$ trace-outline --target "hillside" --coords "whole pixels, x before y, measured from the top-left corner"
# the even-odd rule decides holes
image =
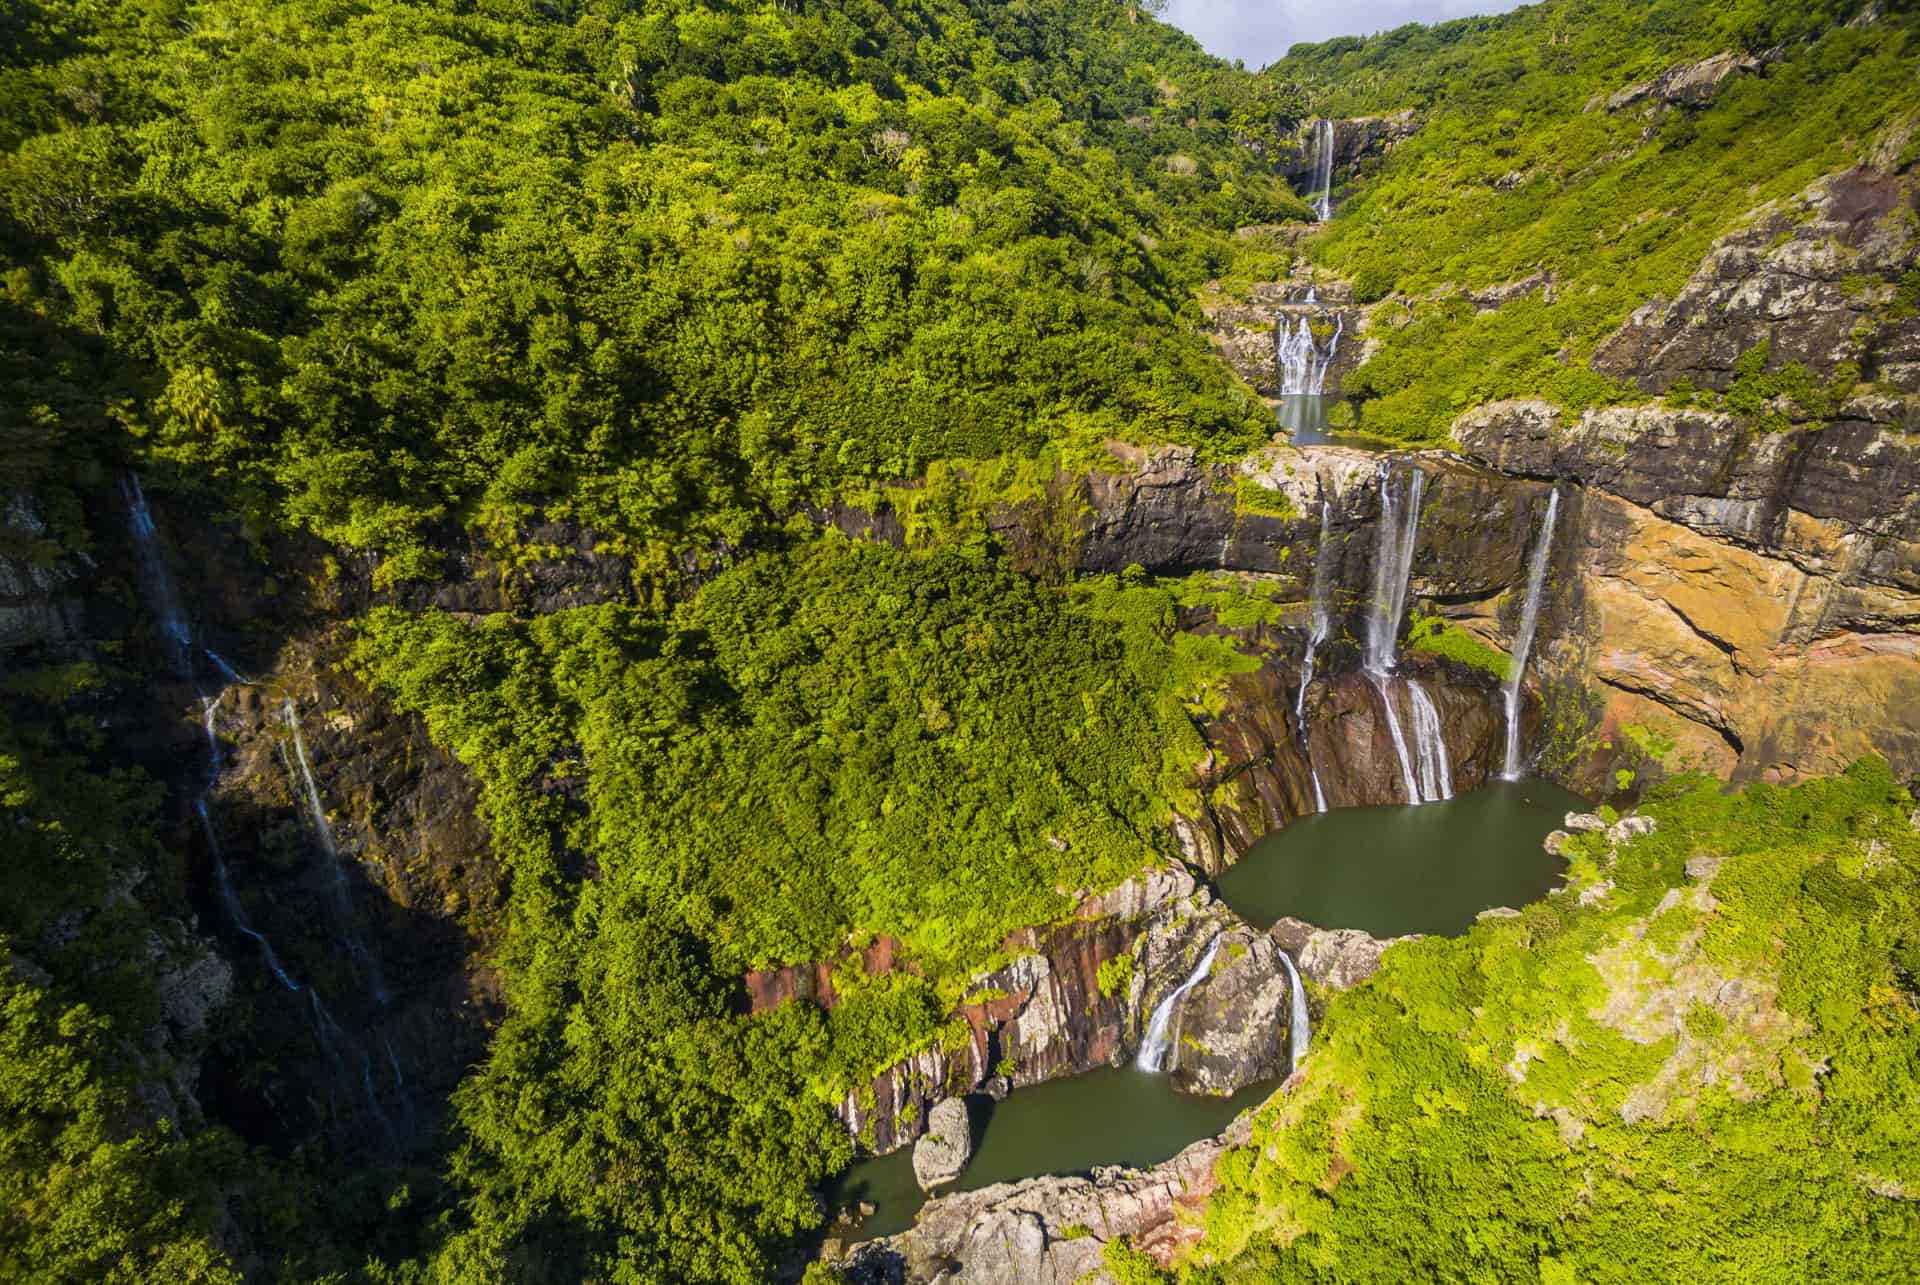
[[[1920,778],[1920,26],[1904,5],[1575,1],[1306,47],[1253,74],[1113,0],[135,0],[23,0],[0,15],[0,886],[0,1278],[55,1282],[675,1282],[930,1278],[880,1241],[850,1257],[835,1178],[926,1136],[935,1107],[1168,1058],[1168,1091],[1272,1093],[1147,1233],[1023,1209],[1043,1269],[1103,1262],[1117,1280],[1710,1277],[1883,1276],[1912,1254],[1914,781]],[[1325,810],[1414,814],[1525,768],[1659,828],[1565,842],[1569,889],[1459,936],[1373,950],[1374,982],[1335,986],[1213,886],[1266,836]],[[1259,394],[1285,309],[1346,336],[1331,417],[1366,440],[1288,445]],[[1325,221],[1300,175],[1323,128],[1338,151]],[[1319,1033],[1290,1079],[1296,999]],[[962,1280],[1002,1270],[955,1250]]]

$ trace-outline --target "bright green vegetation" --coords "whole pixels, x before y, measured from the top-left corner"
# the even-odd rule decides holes
[[[1164,821],[1203,750],[1191,717],[1225,675],[1253,664],[1225,641],[1175,632],[1171,590],[1095,581],[1066,596],[964,550],[921,556],[825,536],[742,563],[668,615],[611,607],[568,610],[528,622],[381,611],[364,623],[358,662],[481,776],[487,818],[514,873],[514,925],[505,959],[513,1008],[487,1065],[458,1094],[468,1142],[454,1168],[471,1201],[438,1259],[443,1268],[485,1275],[492,1263],[537,1262],[556,1281],[591,1275],[620,1258],[643,1279],[760,1279],[768,1250],[815,1221],[809,1187],[846,1164],[851,1151],[830,1107],[884,1066],[946,1035],[944,1015],[1012,928],[1059,919],[1078,890],[1111,887],[1168,850]],[[732,1007],[746,969],[822,959],[885,934],[909,970],[864,979],[855,965],[835,977],[848,1002],[829,1017],[802,1003],[749,1019]],[[565,868],[590,862],[591,881],[569,882]],[[562,802],[579,785],[584,808]]]
[[[1511,658],[1468,633],[1450,624],[1439,616],[1429,616],[1416,621],[1407,634],[1405,646],[1458,662],[1489,673],[1504,682],[1511,673]]]
[[[1233,134],[1252,86],[1176,33],[1106,0],[769,3],[257,0],[23,0],[0,26],[0,220],[6,305],[95,342],[114,416],[180,484],[211,486],[240,512],[383,554],[386,579],[432,573],[434,523],[466,523],[511,546],[517,521],[537,511],[588,520],[669,578],[672,554],[709,548],[849,487],[918,473],[935,459],[1035,455],[1052,444],[1151,437],[1234,451],[1265,438],[1265,414],[1216,362],[1190,324],[1193,289],[1255,250],[1230,230],[1307,211]]]
[[[1912,74],[1920,43],[1911,10],[1856,29],[1835,25],[1863,6],[1855,3],[1704,5],[1687,0],[1570,0],[1527,7],[1509,15],[1299,47],[1264,74],[1275,84],[1299,87],[1317,114],[1348,116],[1416,109],[1420,131],[1393,152],[1309,250],[1318,262],[1353,281],[1362,299],[1406,295],[1375,315],[1382,350],[1343,387],[1361,400],[1359,427],[1385,437],[1435,441],[1460,411],[1503,397],[1544,396],[1576,409],[1642,396],[1587,369],[1596,345],[1653,294],[1676,294],[1718,236],[1762,203],[1792,195],[1817,177],[1860,162],[1884,130],[1920,108],[1920,83]],[[1761,76],[1735,76],[1703,108],[1673,110],[1650,125],[1640,105],[1606,112],[1604,97],[1687,59],[1780,45],[1782,57]],[[1539,275],[1553,285],[1483,314],[1463,293]]]
[[[1915,803],[1876,759],[1834,779],[1730,795],[1700,777],[1669,782],[1641,811],[1659,822],[1657,834],[1622,844],[1582,835],[1569,852],[1576,885],[1600,898],[1594,905],[1561,893],[1465,935],[1395,948],[1372,983],[1330,999],[1302,1086],[1261,1110],[1252,1147],[1222,1161],[1223,1191],[1213,1200],[1192,1281],[1394,1281],[1478,1277],[1551,1281],[1897,1279],[1908,1274],[1920,1229],[1920,1126],[1914,1069],[1920,1050],[1920,834],[1909,821]]]

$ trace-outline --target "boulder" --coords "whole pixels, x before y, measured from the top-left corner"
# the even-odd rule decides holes
[[[917,1182],[924,1191],[956,1179],[964,1170],[971,1158],[973,1146],[968,1110],[964,1098],[945,1098],[934,1105],[930,1113],[928,1130],[914,1145],[912,1164]]]
[[[1383,954],[1390,946],[1421,939],[1418,934],[1381,939],[1356,929],[1322,929],[1297,918],[1285,917],[1276,922],[1269,932],[1273,940],[1292,955],[1300,972],[1329,991],[1344,991],[1365,982],[1377,971]]]

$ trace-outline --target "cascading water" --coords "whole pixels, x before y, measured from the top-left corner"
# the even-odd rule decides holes
[[[1413,713],[1414,737],[1423,802],[1441,801],[1454,797],[1450,761],[1439,714],[1424,686],[1415,679],[1407,678],[1406,683]]]
[[[255,943],[270,971],[286,990],[296,992],[302,989],[285,970],[268,939],[253,927],[239,899],[224,859],[224,851],[211,816],[208,799],[218,782],[223,766],[223,757],[216,726],[217,713],[225,694],[219,697],[203,698],[203,730],[208,749],[208,770],[205,787],[193,803],[207,842],[214,871],[216,889],[224,909],[236,929]]]
[[[121,479],[121,489],[128,511],[130,532],[133,540],[140,577],[140,586],[151,610],[156,614],[167,649],[170,666],[181,678],[192,678],[193,660],[191,628],[159,545],[158,533],[138,476],[130,472]]]
[[[1372,588],[1363,641],[1363,670],[1379,694],[1391,741],[1397,754],[1408,803],[1417,804],[1425,801],[1414,771],[1408,745],[1392,695],[1391,682],[1397,663],[1398,632],[1405,611],[1424,488],[1424,473],[1416,467],[1410,469],[1405,499],[1395,498],[1390,463],[1382,461],[1380,483],[1382,508],[1373,571]]]
[[[1276,363],[1281,375],[1281,393],[1283,397],[1323,395],[1326,375],[1337,355],[1338,344],[1344,329],[1344,316],[1336,311],[1335,325],[1324,351],[1318,346],[1307,314],[1297,315],[1291,328],[1283,321],[1276,325]]]
[[[1218,950],[1221,934],[1215,934],[1196,967],[1179,987],[1161,1001],[1152,1014],[1148,1029],[1136,1058],[1136,1067],[1141,1070],[1156,1073],[1165,1069],[1173,1038],[1173,1025],[1181,1002],[1189,991],[1201,982],[1209,973]]]
[[[1318,220],[1324,222],[1331,218],[1331,185],[1335,136],[1333,121],[1329,118],[1322,118],[1318,123],[1316,135],[1314,193],[1315,197],[1312,203]]]
[[[389,1001],[380,964],[355,931],[346,869],[338,851],[331,827],[311,769],[300,721],[292,700],[283,705],[283,716],[291,731],[306,807],[312,828],[327,860],[330,872],[329,889],[341,935],[350,953],[366,974],[371,995],[377,1005],[383,1006]]]
[[[1517,781],[1521,774],[1519,703],[1524,677],[1536,630],[1556,519],[1559,494],[1557,488],[1550,493],[1549,503],[1530,561],[1526,595],[1510,661],[1508,677],[1503,690],[1505,718],[1505,749],[1502,775],[1504,780]]]
[[[225,760],[216,722],[225,695],[207,696],[203,688],[200,694],[202,713],[201,724],[207,748],[207,768],[202,787],[192,804],[202,829],[213,868],[215,892],[235,929],[257,946],[271,974],[287,992],[306,992],[315,1032],[323,1053],[341,1081],[348,1078],[347,1059],[356,1059],[361,1067],[358,1079],[371,1113],[391,1143],[399,1142],[372,1082],[372,1060],[327,1010],[316,988],[298,983],[281,961],[266,935],[254,927],[237,894],[209,802],[222,774]],[[167,645],[171,667],[182,679],[195,679],[195,650],[191,627],[159,545],[157,530],[137,475],[128,474],[121,482],[139,569],[142,594],[158,620]],[[247,680],[226,660],[211,648],[200,648],[225,683],[245,684]],[[412,1103],[406,1100],[398,1062],[389,1043],[387,1052],[410,1121]],[[306,784],[313,800],[318,798],[309,773]],[[324,843],[332,852],[331,832],[325,832]]]
[[[1289,953],[1282,949],[1279,954],[1288,974],[1290,994],[1289,1044],[1290,1070],[1298,1069],[1308,1050],[1311,1037],[1310,1013],[1301,978]]]
[[[1313,763],[1304,712],[1304,702],[1315,671],[1315,653],[1331,634],[1330,589],[1328,583],[1331,556],[1330,525],[1331,504],[1323,500],[1321,507],[1319,542],[1317,546],[1309,599],[1310,623],[1296,702],[1296,722],[1302,742],[1306,746],[1309,769],[1314,791],[1316,812],[1327,812],[1325,796],[1316,767]]]
[[[1331,554],[1330,527],[1330,503],[1323,501],[1321,505],[1319,542],[1317,546],[1309,599],[1310,623],[1296,702],[1296,720],[1302,720],[1307,691],[1315,672],[1315,654],[1331,633],[1331,609],[1328,581]]]

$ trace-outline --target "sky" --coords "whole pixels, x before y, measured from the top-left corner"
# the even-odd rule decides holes
[[[1518,7],[1519,0],[1333,0],[1172,0],[1160,17],[1192,34],[1211,53],[1230,60],[1238,59],[1255,70],[1281,57],[1293,43],[1322,41],[1338,35],[1368,35],[1412,22],[1430,23],[1473,14],[1492,14]]]

